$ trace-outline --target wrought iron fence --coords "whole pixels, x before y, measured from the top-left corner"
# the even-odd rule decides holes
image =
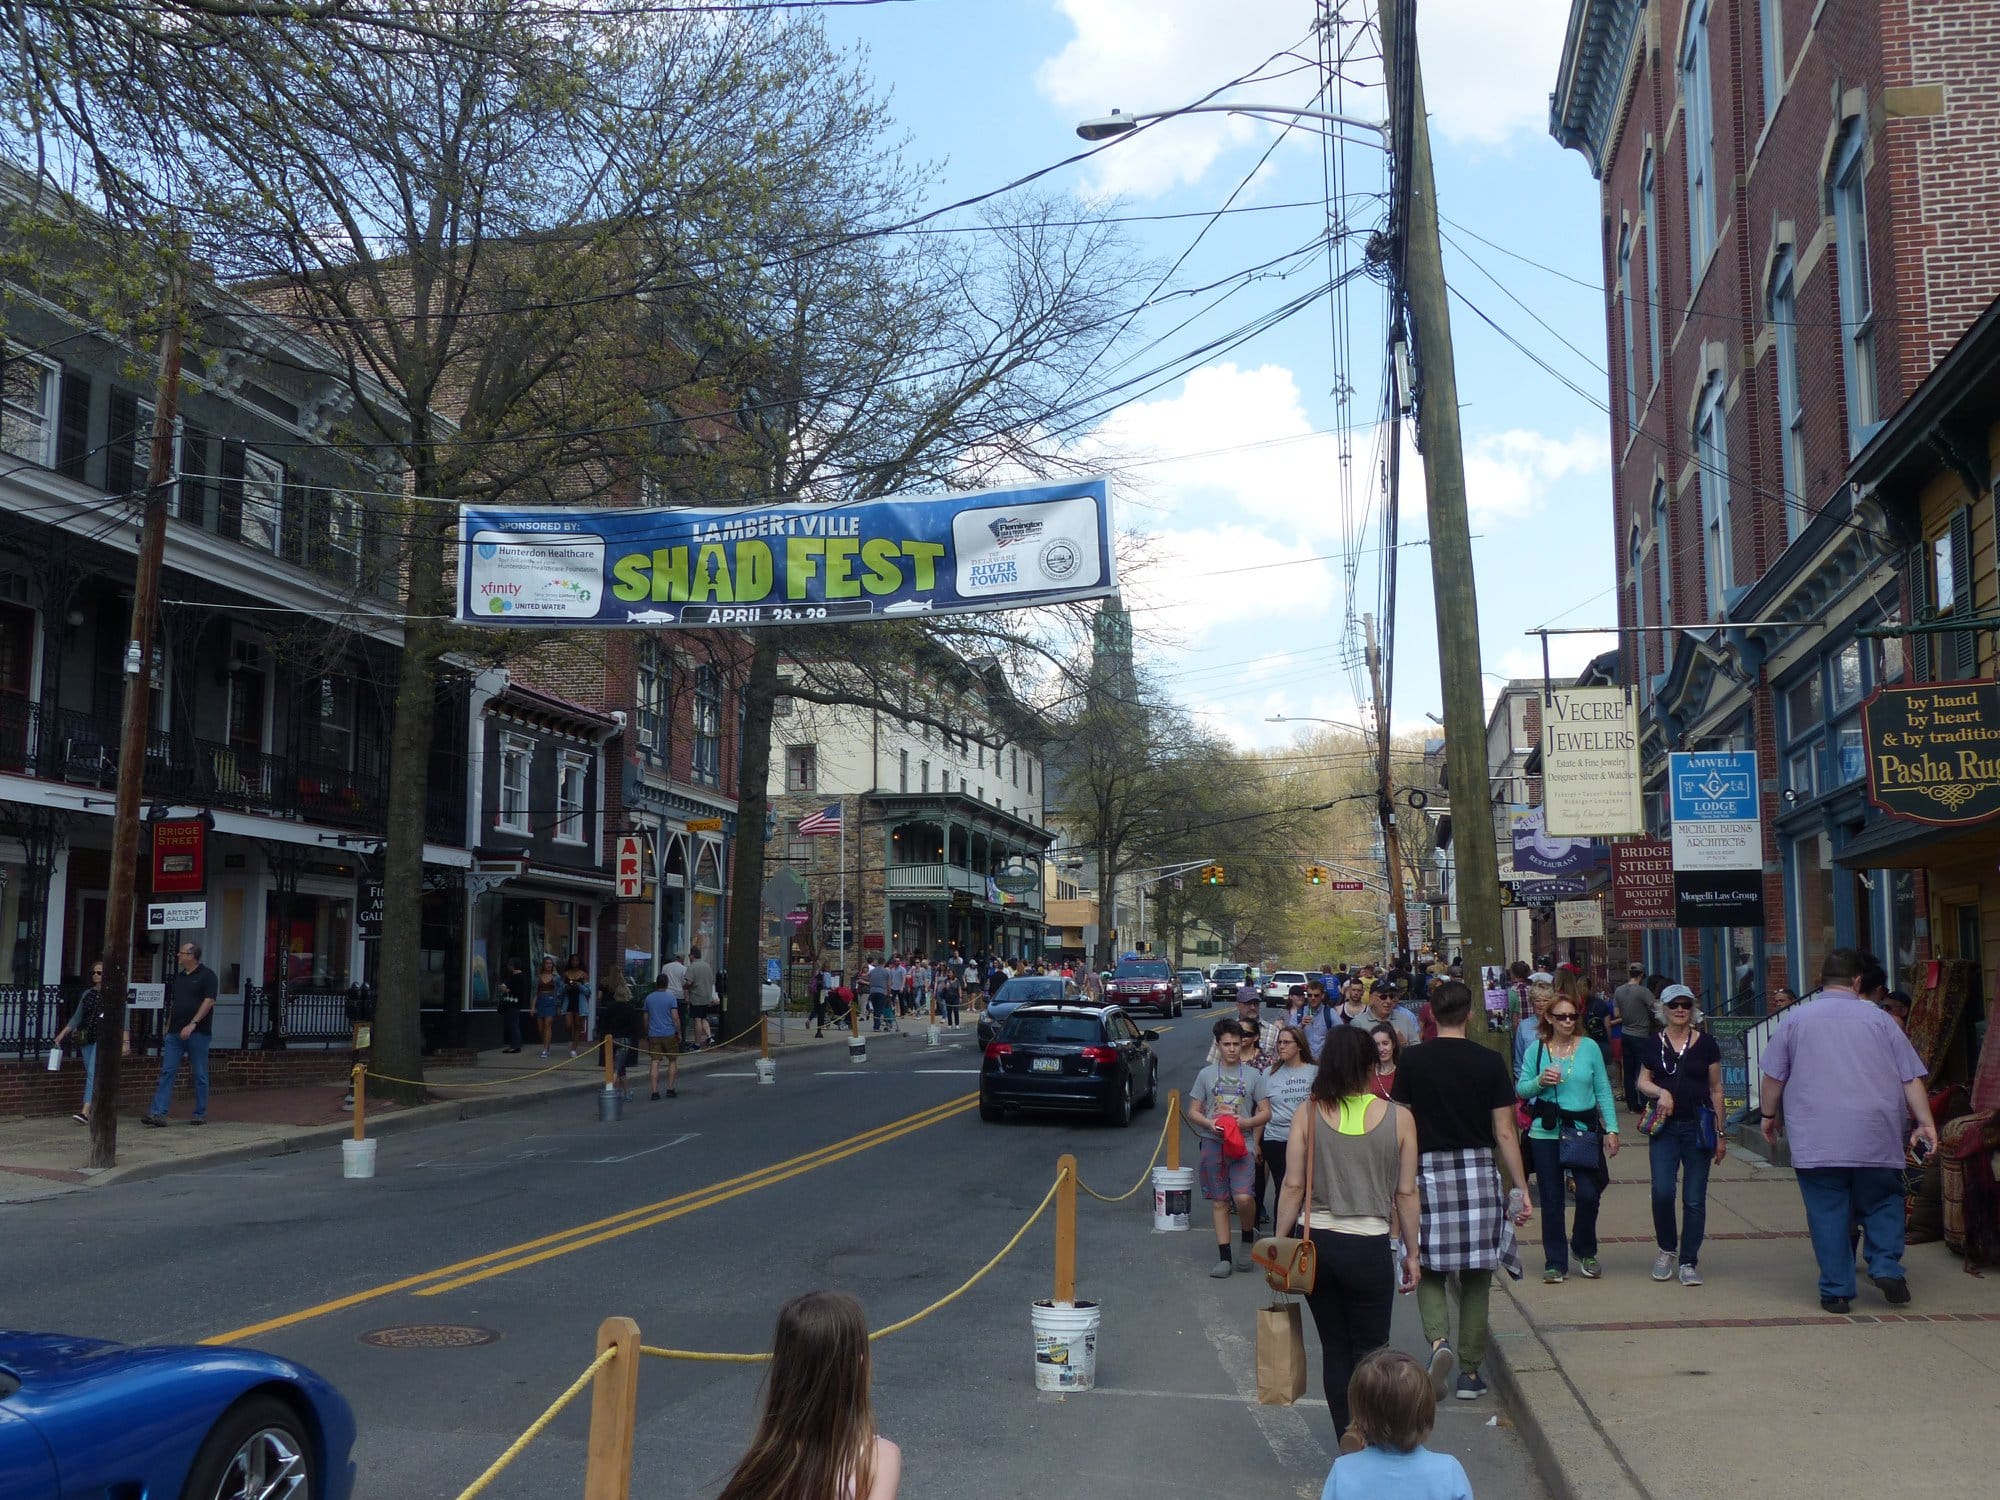
[[[283,988],[249,985],[244,987],[242,1045],[247,1050],[273,1049],[294,1046],[333,1046],[350,1044],[353,1028],[347,1017],[347,989],[316,989],[294,986]]]
[[[0,985],[0,1056],[29,1057],[46,1051],[59,1031],[72,1004],[59,986]]]

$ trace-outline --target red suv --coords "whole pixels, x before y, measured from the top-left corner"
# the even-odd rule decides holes
[[[1129,1011],[1147,1009],[1169,1017],[1179,1017],[1183,1010],[1179,982],[1173,970],[1164,960],[1128,959],[1120,962],[1106,986],[1105,1000]]]

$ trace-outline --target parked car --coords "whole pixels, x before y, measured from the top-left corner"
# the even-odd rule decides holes
[[[1058,1003],[1081,1003],[1083,996],[1075,983],[1058,976],[1021,976],[1003,982],[979,1016],[975,1027],[977,1043],[983,1048],[995,1038],[1003,1021],[1021,1004],[1033,1002]]]
[[[1063,1006],[1036,1004],[1022,1006],[1011,1013],[996,1039],[985,1048],[980,1081],[980,1118],[998,1121],[1007,1109],[1098,1112],[1118,1126],[1129,1125],[1135,1108],[1156,1103],[1158,1062],[1151,1045],[1159,1033],[1143,1029],[1119,1006]]]
[[[1209,980],[1197,969],[1182,969],[1179,974],[1183,1004],[1193,1004],[1204,1009],[1211,1008],[1213,1001]]]
[[[1308,976],[1302,971],[1279,970],[1272,973],[1262,989],[1262,998],[1265,1004],[1288,1004],[1291,998],[1303,996]]]
[[[1211,994],[1214,1001],[1233,1004],[1240,986],[1247,982],[1253,982],[1250,969],[1240,965],[1222,965],[1215,969],[1211,977]]]
[[[1163,959],[1145,958],[1128,958],[1120,961],[1106,987],[1105,1001],[1131,1010],[1147,1009],[1168,1017],[1179,1017],[1184,1011],[1179,983],[1173,970]]]
[[[154,1496],[169,1500],[233,1500],[240,1496],[297,1496],[305,1500],[351,1500],[356,1477],[350,1453],[357,1429],[349,1405],[336,1389],[302,1365],[257,1351],[230,1347],[137,1347],[54,1334],[0,1333],[0,1496]]]

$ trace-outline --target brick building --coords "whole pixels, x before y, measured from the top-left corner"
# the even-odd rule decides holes
[[[1758,754],[1765,830],[1764,920],[1758,927],[1649,933],[1648,967],[1688,979],[1714,1008],[1757,1009],[1775,986],[1810,987],[1826,949],[1848,941],[1875,948],[1905,976],[1924,950],[1928,899],[1916,872],[1842,863],[1882,813],[1868,802],[1859,706],[1874,689],[1908,680],[1914,663],[1901,638],[1863,635],[1970,585],[1969,532],[1959,559],[1922,546],[1912,507],[1889,505],[1856,475],[1855,458],[1899,411],[2000,290],[2000,218],[1992,214],[1994,166],[2000,165],[2000,5],[1991,0],[1574,0],[1550,114],[1555,138],[1583,155],[1599,185],[1608,341],[1622,672],[1644,704],[1648,829],[1665,833],[1664,760],[1669,750],[1744,749]]]

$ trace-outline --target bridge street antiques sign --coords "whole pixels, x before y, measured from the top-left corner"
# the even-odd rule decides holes
[[[1976,681],[1879,689],[1863,706],[1864,737],[1868,754],[1868,791],[1871,802],[1891,815],[1936,826],[1967,827],[2000,816],[2000,681]]]
[[[1637,838],[1614,843],[1610,848],[1612,921],[1620,929],[1673,929],[1676,924],[1672,851],[1669,841],[1655,838]]]

